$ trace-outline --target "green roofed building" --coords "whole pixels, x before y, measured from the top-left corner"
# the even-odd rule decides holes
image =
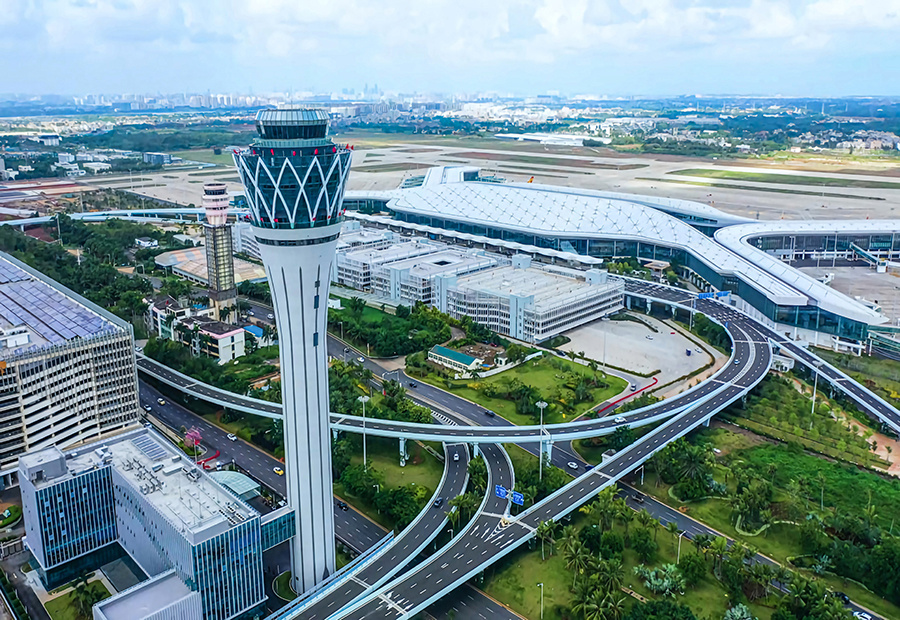
[[[482,367],[483,360],[443,346],[435,345],[428,353],[428,359],[443,366],[459,371],[466,371]]]

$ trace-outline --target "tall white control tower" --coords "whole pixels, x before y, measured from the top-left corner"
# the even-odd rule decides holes
[[[342,203],[351,161],[351,150],[334,144],[327,136],[328,114],[318,109],[269,109],[258,112],[256,122],[258,137],[248,149],[234,152],[234,159],[244,187],[252,224],[268,278],[277,321],[281,366],[287,488],[287,498],[295,513],[296,531],[292,546],[293,587],[302,593],[335,571],[326,327],[330,276],[343,214]]]

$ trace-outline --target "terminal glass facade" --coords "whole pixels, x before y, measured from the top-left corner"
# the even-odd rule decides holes
[[[718,290],[728,290],[749,303],[765,316],[773,321],[800,328],[813,330],[849,339],[862,340],[867,337],[868,325],[813,306],[784,306],[775,304],[766,295],[751,284],[736,276],[720,273],[696,256],[684,250],[657,243],[649,243],[635,240],[602,238],[575,238],[519,231],[399,211],[392,213],[396,220],[422,225],[556,250],[567,251],[599,258],[629,257],[676,262],[692,270]],[[837,248],[847,247],[852,242],[869,249],[870,236],[854,235],[851,239],[838,236]],[[875,242],[885,244],[892,235],[872,235],[879,238]],[[891,244],[900,249],[900,238],[891,240]],[[823,237],[822,243],[828,242],[829,237]],[[830,237],[833,248],[835,237]]]

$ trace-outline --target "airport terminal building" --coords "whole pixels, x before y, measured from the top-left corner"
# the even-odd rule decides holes
[[[365,225],[379,226],[398,232],[503,254],[527,253],[541,261],[589,269],[615,257],[634,257],[646,261],[665,261],[677,266],[681,275],[701,290],[731,291],[731,304],[788,336],[828,345],[839,340],[860,342],[887,320],[873,309],[830,288],[779,260],[775,246],[804,238],[803,249],[825,256],[853,254],[852,244],[883,256],[900,254],[900,235],[892,234],[897,222],[876,222],[871,235],[827,222],[802,222],[822,229],[768,236],[763,233],[738,247],[725,241],[744,227],[771,225],[727,214],[707,205],[688,201],[535,184],[468,181],[449,174],[426,174],[419,186],[383,192],[348,192],[346,204],[359,209],[347,214]],[[767,259],[747,255],[755,249]]]

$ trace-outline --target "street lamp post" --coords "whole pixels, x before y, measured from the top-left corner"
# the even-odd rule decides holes
[[[370,399],[367,395],[358,396],[358,400],[363,403],[362,430],[363,449],[364,471],[368,472],[367,471],[367,465],[366,442],[366,421],[365,412],[366,404]]]
[[[689,332],[691,332],[692,334],[695,308],[696,297],[693,297],[691,301],[691,306],[690,321]]]
[[[539,480],[542,480],[542,469],[544,457],[543,442],[544,426],[543,417],[545,408],[549,405],[544,401],[538,401],[536,404],[540,411],[540,433],[539,456]]]
[[[686,531],[682,531],[679,536],[678,541],[678,549],[677,554],[676,563],[677,565],[680,561],[680,554],[682,537],[687,533]]]
[[[544,586],[543,582],[537,584],[541,589],[541,598],[540,619],[543,620],[544,596]]]
[[[817,384],[819,373],[819,369],[821,365],[821,362],[815,362],[814,365],[815,374],[814,385],[814,390],[812,396],[811,415],[814,415],[815,411],[815,402],[816,396]]]

